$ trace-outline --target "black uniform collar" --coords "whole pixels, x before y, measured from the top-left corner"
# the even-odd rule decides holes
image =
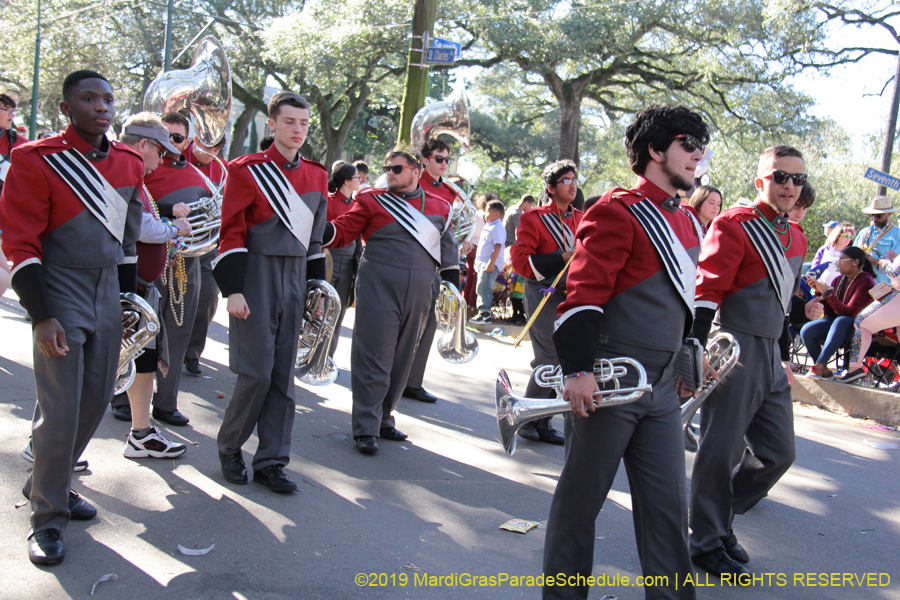
[[[775,226],[780,228],[786,226],[789,221],[787,215],[781,214],[777,214],[775,210],[768,204],[761,199],[757,199],[754,203],[754,205],[765,217],[768,220]]]
[[[168,161],[167,167],[178,169],[184,169],[188,164],[186,157],[182,154],[177,157],[168,157],[164,159],[164,165]]]
[[[681,197],[677,195],[673,197],[669,197],[660,204],[661,208],[665,209],[673,213],[678,209],[682,201]]]
[[[293,171],[300,167],[302,159],[298,149],[292,161],[282,154],[273,143],[264,154],[265,157],[275,162],[281,166],[281,168],[287,171]]]
[[[390,192],[404,200],[408,201],[413,199],[418,198],[423,194],[421,186],[417,186],[415,190],[410,192]]]
[[[419,181],[420,185],[422,185],[426,182],[431,186],[436,188],[440,188],[443,184],[442,177],[434,178],[425,170],[423,168],[423,173]]]
[[[101,149],[95,148],[75,132],[70,124],[62,134],[64,144],[68,145],[75,148],[87,158],[94,162],[102,161],[108,157],[111,147],[110,141],[104,136],[101,143]]]

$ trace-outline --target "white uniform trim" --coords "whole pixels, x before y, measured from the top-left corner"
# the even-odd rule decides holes
[[[528,259],[530,265],[537,281],[541,281],[545,279],[545,278],[537,269],[534,264],[531,256],[529,256]]]
[[[266,162],[247,166],[259,189],[266,198],[273,210],[294,237],[300,242],[304,249],[308,249],[310,241],[314,219],[314,214],[299,195],[274,162]]]
[[[230,250],[218,255],[212,262],[211,265],[212,268],[215,268],[218,263],[226,256],[233,253],[243,252],[245,253],[249,251],[245,248],[237,248]]]
[[[11,277],[15,275],[19,270],[28,265],[33,264],[42,264],[41,259],[34,257],[32,257],[20,263],[14,267],[10,273]]]
[[[569,318],[575,314],[582,311],[589,310],[597,311],[602,314],[604,312],[602,308],[598,306],[586,305],[570,309],[567,311],[556,320],[554,324],[554,332]]]
[[[719,307],[717,303],[715,302],[703,300],[695,300],[695,306],[697,309],[701,308],[705,308],[713,310],[718,310]]]

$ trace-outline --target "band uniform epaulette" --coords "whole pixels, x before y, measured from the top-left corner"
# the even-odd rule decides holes
[[[306,157],[301,157],[301,161],[320,168],[326,172],[327,175],[328,171],[328,170],[322,163],[315,161],[304,158]]]

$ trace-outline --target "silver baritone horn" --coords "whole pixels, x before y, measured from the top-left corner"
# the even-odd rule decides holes
[[[295,366],[295,374],[304,383],[314,386],[322,386],[332,384],[338,376],[338,370],[329,355],[330,345],[341,309],[341,302],[337,292],[329,283],[316,279],[308,280],[303,326],[300,333],[298,351]]]
[[[134,360],[144,352],[144,348],[157,336],[160,330],[159,319],[150,306],[144,299],[133,293],[120,294],[122,314],[123,336],[118,364],[117,377],[115,383],[115,395],[127,391],[134,381],[136,374],[136,369]]]
[[[696,452],[699,446],[698,440],[690,428],[690,424],[695,414],[716,387],[739,361],[740,357],[740,345],[732,335],[720,331],[707,343],[706,352],[711,367],[703,373],[703,381],[701,389],[696,397],[690,398],[681,407],[682,422],[684,429],[686,451]],[[713,379],[709,376],[711,370],[716,370],[720,376],[718,380]]]
[[[468,152],[470,136],[470,122],[464,83],[460,81],[451,95],[445,100],[427,105],[419,110],[413,117],[410,134],[411,144],[419,150],[425,142],[441,134],[447,134],[458,140],[465,152]],[[467,193],[461,187],[447,180],[452,175],[448,173],[442,180],[457,196],[457,200],[452,204],[450,217],[458,246],[471,238],[474,232],[477,218],[477,212]]]
[[[509,455],[513,455],[516,448],[516,434],[524,423],[540,418],[570,411],[572,406],[561,397],[564,384],[560,366],[540,365],[534,370],[534,377],[539,386],[556,389],[557,399],[532,399],[519,396],[514,393],[508,376],[504,369],[500,371],[497,378],[495,392],[495,403],[497,420],[501,439],[504,448]],[[593,374],[602,390],[594,393],[594,402],[597,407],[601,408],[633,402],[646,392],[652,392],[652,385],[648,383],[645,369],[638,361],[627,357],[609,359],[597,359],[594,363]],[[626,375],[630,366],[638,375],[638,382],[634,387],[621,388],[619,379]],[[611,389],[603,389],[612,385]]]
[[[479,348],[477,339],[465,329],[466,316],[466,305],[461,295],[455,286],[446,282],[441,282],[440,293],[435,306],[436,320],[443,332],[436,345],[439,353],[444,360],[454,364],[464,364],[475,358]]]
[[[184,70],[175,70],[162,73],[151,82],[144,95],[143,107],[145,111],[161,113],[178,111],[194,123],[197,138],[208,147],[214,146],[222,140],[226,132],[231,112],[232,98],[232,86],[230,66],[222,44],[212,36],[206,36],[199,42],[190,67]],[[209,183],[214,196],[190,203],[191,214],[188,219],[192,227],[191,235],[185,237],[186,246],[178,252],[186,256],[201,256],[214,249],[218,245],[224,178],[219,186]],[[227,170],[221,160],[213,156],[222,169],[223,177],[227,177]]]

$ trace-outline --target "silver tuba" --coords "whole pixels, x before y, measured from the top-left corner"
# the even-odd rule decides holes
[[[443,332],[437,343],[437,350],[443,359],[454,364],[463,364],[472,360],[478,352],[479,347],[477,339],[465,329],[466,316],[466,305],[459,291],[450,283],[442,282],[439,295],[435,307],[436,320]]]
[[[329,283],[316,279],[307,280],[307,291],[303,327],[300,333],[298,351],[295,366],[295,374],[304,383],[314,386],[322,386],[332,384],[338,376],[338,370],[329,355],[331,342],[341,309],[341,302],[337,292]],[[320,302],[324,302],[321,316],[316,316]]]
[[[706,347],[706,353],[711,367],[703,373],[703,380],[701,389],[697,396],[689,399],[680,407],[685,439],[685,449],[691,452],[696,452],[699,446],[699,442],[690,427],[691,421],[700,407],[715,388],[738,362],[740,358],[740,345],[732,335],[719,331],[708,343]],[[720,379],[711,379],[710,374],[711,370],[717,370]]]
[[[123,335],[114,390],[115,395],[127,391],[134,381],[136,374],[136,369],[134,360],[142,354],[146,345],[156,337],[160,330],[160,324],[157,316],[149,304],[141,297],[133,293],[120,294],[122,314]]]
[[[162,73],[151,82],[144,95],[143,106],[145,111],[161,113],[168,112],[180,112],[193,122],[197,137],[204,145],[213,146],[221,140],[226,132],[231,113],[232,99],[231,70],[224,49],[218,40],[211,36],[206,36],[200,40],[194,55],[191,67],[184,70],[175,70]],[[178,252],[186,256],[201,256],[214,249],[218,245],[221,216],[222,191],[224,186],[224,178],[220,186],[209,183],[214,196],[190,203],[191,213],[188,219],[192,227],[191,235],[185,237],[186,246]],[[213,156],[220,166],[226,178],[228,173],[221,160]]]
[[[516,434],[524,423],[540,418],[571,411],[570,403],[562,398],[563,378],[560,366],[540,365],[534,371],[535,380],[538,385],[556,390],[557,397],[553,399],[532,399],[519,396],[514,393],[507,373],[503,369],[498,374],[495,390],[495,404],[497,421],[502,443],[508,455],[513,455],[516,447]],[[627,357],[609,359],[598,359],[594,361],[593,374],[602,390],[594,393],[594,405],[600,408],[633,402],[645,393],[652,391],[652,385],[648,383],[645,369],[638,361]],[[629,366],[638,374],[638,382],[634,387],[621,388],[619,380],[627,374]],[[611,389],[604,389],[607,384],[611,384]]]
[[[411,144],[419,150],[426,141],[441,134],[447,134],[458,140],[466,153],[468,153],[470,136],[470,122],[464,84],[460,82],[454,91],[446,100],[430,104],[420,109],[413,117],[410,134]],[[450,181],[449,176],[444,178],[444,183],[457,194],[457,200],[452,204],[450,217],[457,242],[460,246],[471,238],[476,225],[477,211],[471,202],[469,193]]]

